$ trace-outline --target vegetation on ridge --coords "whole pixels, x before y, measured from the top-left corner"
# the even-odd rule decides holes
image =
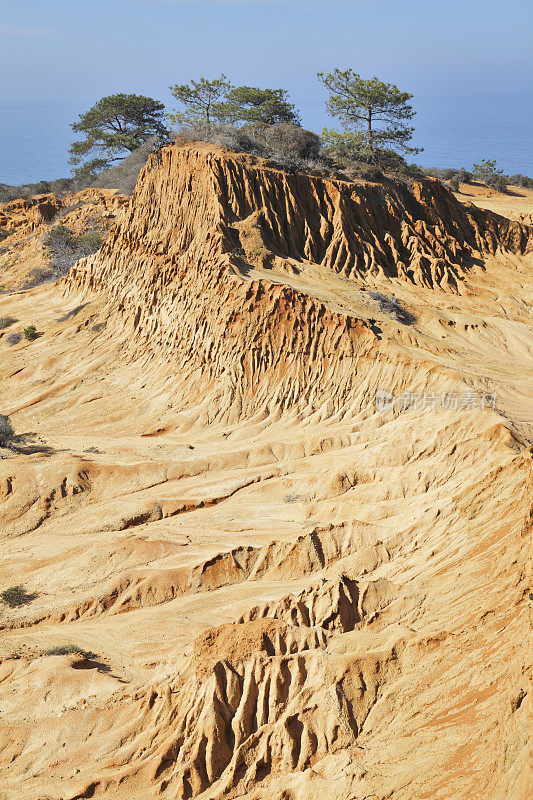
[[[447,182],[454,191],[459,191],[461,183],[471,184],[477,182],[501,192],[506,192],[509,185],[533,189],[533,179],[529,177],[519,174],[508,176],[497,165],[496,159],[482,159],[479,163],[473,165],[472,170],[468,171],[463,166],[459,169],[447,168],[443,169],[433,168],[425,168],[423,173]]]
[[[41,284],[55,280],[66,275],[72,265],[79,259],[90,255],[100,248],[104,240],[103,232],[96,226],[79,234],[75,234],[62,223],[50,228],[44,237],[43,244],[49,256],[49,262],[46,267],[38,266],[30,270],[29,276],[23,288],[32,288]]]
[[[336,69],[329,73],[318,73],[318,79],[330,93],[325,106],[329,114],[339,120],[341,130],[324,127],[321,136],[302,127],[299,111],[291,101],[287,90],[234,85],[225,74],[211,80],[205,77],[169,87],[181,107],[167,114],[163,103],[150,97],[120,93],[101,98],[70,127],[86,137],[72,144],[70,150],[74,177],[16,187],[0,184],[0,202],[52,192],[57,195],[91,186],[114,189],[125,195],[132,194],[139,173],[150,155],[177,136],[178,142],[205,141],[267,158],[286,170],[317,170],[326,175],[341,173],[341,177],[378,181],[383,179],[383,173],[406,178],[436,177],[457,192],[461,184],[479,180],[499,191],[505,191],[508,184],[533,188],[533,179],[522,175],[506,176],[492,159],[483,159],[470,170],[423,168],[406,162],[404,155],[419,153],[421,149],[411,145],[414,128],[409,123],[416,114],[410,103],[413,95],[375,77],[365,79],[351,69]],[[38,275],[32,278],[34,286],[48,276]],[[171,122],[178,130],[171,131],[167,126]],[[0,238],[10,233],[0,230]]]
[[[166,115],[170,122],[178,126],[178,141],[207,141],[274,160],[283,169],[309,168],[330,171],[350,169],[353,177],[380,180],[383,170],[421,177],[422,173],[413,165],[408,165],[397,150],[414,153],[419,150],[408,145],[413,130],[403,123],[415,114],[407,102],[411,95],[375,78],[365,81],[350,70],[343,73],[337,70],[329,76],[318,76],[332,91],[327,108],[341,118],[344,128],[356,128],[342,132],[325,129],[322,137],[301,127],[300,113],[290,101],[287,90],[235,85],[223,74],[213,79],[202,78],[170,86],[170,92],[182,107]],[[160,130],[150,130],[152,137],[148,137],[144,118],[136,131],[136,108],[139,100],[151,100],[133,95],[113,95],[100,101],[72,127],[77,130],[87,126],[87,140],[72,146],[73,163],[92,148],[99,147],[105,157],[94,159],[75,171],[77,175],[92,180],[93,185],[110,186],[126,179],[117,173],[136,152],[143,152],[144,162],[150,152],[155,152],[165,139]],[[128,117],[128,136],[143,143],[115,168],[111,163],[122,158],[115,153],[128,146],[122,132],[108,117],[120,97],[120,112]],[[162,120],[163,106],[152,100],[155,105],[158,121]],[[129,171],[137,176],[140,165],[134,164]],[[358,126],[366,113],[365,131]],[[102,167],[104,171],[95,178],[94,172]],[[350,96],[340,96],[345,89]]]
[[[357,148],[361,158],[372,163],[381,149],[386,148],[414,154],[420,152],[420,148],[409,146],[415,128],[405,125],[416,113],[408,101],[414,96],[401,90],[397,86],[380,81],[377,77],[365,80],[351,69],[343,71],[336,69],[331,74],[318,73],[318,78],[329,91],[329,98],[326,105],[328,114],[339,119],[342,126],[349,134],[350,147]],[[343,134],[326,130],[327,136],[334,132],[340,140]]]
[[[75,169],[75,175],[88,176],[108,167],[115,161],[122,159],[127,152],[133,152],[148,140],[155,136],[162,142],[169,140],[169,132],[164,123],[164,103],[145,96],[122,93],[103,97],[85,113],[80,115],[79,120],[71,125],[73,131],[84,134],[85,138],[72,144],[70,150],[71,155],[70,164],[77,165],[93,152],[98,155]]]
[[[300,117],[293,104],[288,101],[288,92],[282,89],[264,89],[248,86],[233,86],[224,74],[211,81],[202,76],[199,81],[193,80],[186,84],[177,84],[169,87],[174,98],[185,107],[185,111],[177,110],[167,116],[171,122],[178,125],[192,126],[203,130],[208,136],[213,126],[227,124],[235,125],[260,123],[266,125],[282,123],[300,124]]]

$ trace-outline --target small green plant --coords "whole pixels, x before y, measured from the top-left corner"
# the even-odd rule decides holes
[[[34,325],[30,325],[26,327],[25,327],[23,331],[24,337],[26,339],[29,341],[34,341],[37,337],[37,330],[35,326]]]
[[[473,165],[473,174],[481,177],[488,174],[498,174],[503,175],[503,170],[498,169],[496,160],[490,159],[483,159],[478,163]]]
[[[514,186],[517,186],[525,188],[533,189],[533,179],[527,176],[516,174],[509,177],[509,183]]]
[[[33,288],[44,283],[53,276],[53,272],[49,269],[45,267],[38,266],[31,269],[28,275],[28,279],[24,284],[22,288],[27,289]]]
[[[101,246],[105,238],[99,232],[87,232],[89,233],[82,234],[77,237],[76,242],[78,247],[84,254],[89,255],[97,251]]]
[[[464,167],[461,167],[455,176],[459,182],[470,184],[473,179],[473,174],[465,169]]]
[[[482,159],[480,163],[473,165],[473,171],[474,175],[477,179],[482,181],[488,186],[502,192],[506,191],[509,180],[508,176],[504,174],[503,170],[498,168],[495,160],[491,159]]]
[[[90,660],[96,657],[96,654],[90,651],[86,651],[77,646],[78,645],[69,644],[67,645],[62,645],[54,647],[44,652],[44,654],[48,656],[58,655],[62,655],[79,654],[88,660]]]
[[[49,247],[54,247],[59,246],[74,249],[75,247],[75,238],[71,231],[63,224],[59,224],[49,230],[44,243]]]
[[[21,606],[29,602],[33,599],[32,595],[28,594],[22,586],[19,585],[8,588],[0,594],[1,600],[7,605],[12,608]]]

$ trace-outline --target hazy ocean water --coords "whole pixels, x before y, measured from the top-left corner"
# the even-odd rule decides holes
[[[438,102],[419,100],[416,105],[418,113],[414,121],[416,127],[415,144],[424,147],[424,152],[411,159],[424,166],[447,167],[468,167],[482,158],[495,158],[502,169],[508,174],[524,174],[533,177],[533,107],[522,98],[506,98],[497,100],[451,100]],[[0,182],[15,185],[45,179],[49,180],[70,175],[67,150],[74,137],[69,125],[85,109],[59,105],[54,107],[0,106]],[[319,131],[323,124],[331,125],[331,120],[306,120],[304,114],[304,123]]]

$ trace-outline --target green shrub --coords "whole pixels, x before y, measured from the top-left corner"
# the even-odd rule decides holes
[[[361,174],[362,164],[371,165],[379,170],[401,174],[416,178],[424,177],[424,172],[416,165],[407,163],[401,155],[392,149],[375,147],[372,151],[369,150],[365,139],[361,134],[349,131],[341,132],[324,128],[322,132],[322,141],[324,152],[342,167],[352,169]]]
[[[76,241],[72,232],[63,224],[60,224],[50,229],[44,242],[46,246],[54,248],[56,246],[69,247],[70,249],[74,249],[76,245]]]
[[[455,176],[460,182],[469,184],[472,183],[473,178],[473,174],[462,167],[456,174]]]
[[[97,251],[101,246],[104,240],[102,233],[97,230],[90,230],[77,236],[62,223],[50,228],[44,238],[43,243],[49,254],[50,260],[48,268],[37,267],[32,270],[28,279],[23,288],[27,289],[62,277],[67,274],[70,268],[76,261]]]
[[[90,651],[86,651],[77,646],[78,645],[69,644],[67,645],[62,645],[54,647],[44,652],[44,654],[48,656],[59,655],[80,654],[87,659],[90,660],[96,657],[96,654]]]
[[[279,123],[275,124],[255,123],[239,128],[230,124],[210,125],[209,130],[204,126],[189,125],[180,129],[176,138],[178,145],[196,141],[206,141],[227,147],[237,152],[245,152],[272,160],[282,169],[319,168],[330,161],[322,154],[320,137],[312,132],[292,123]]]
[[[471,183],[473,178],[472,173],[467,171],[463,166],[461,169],[451,168],[446,168],[442,169],[438,168],[424,168],[423,170],[424,174],[449,182],[456,179],[459,183]]]
[[[33,596],[27,593],[25,589],[19,585],[8,588],[0,594],[1,600],[7,605],[12,608],[18,607],[24,605],[32,600]]]
[[[492,159],[482,159],[480,163],[473,165],[473,172],[475,177],[483,182],[488,186],[502,192],[506,191],[509,179],[497,165],[496,161]]]
[[[26,280],[23,285],[22,289],[30,289],[47,282],[51,280],[54,274],[52,270],[46,267],[38,266],[31,269]]]
[[[190,124],[179,129],[176,136],[176,144],[183,145],[198,141],[206,141],[215,144],[227,147],[236,152],[244,152],[260,156],[266,156],[268,154],[264,146],[254,140],[245,128],[239,128],[230,124],[211,125],[208,133],[204,125],[194,125]],[[248,128],[254,127],[252,126],[245,126]]]
[[[78,236],[76,240],[77,247],[86,255],[89,255],[97,251],[101,246],[103,244],[104,238],[100,232],[93,231]]]
[[[37,336],[37,330],[35,326],[34,325],[30,325],[23,329],[24,338],[30,341],[36,340]]]
[[[243,130],[249,135],[251,139],[271,151],[274,158],[292,161],[297,163],[309,159],[320,159],[321,141],[319,136],[313,132],[291,123],[281,123],[270,125],[262,123],[257,123],[252,125],[245,126]]]
[[[368,151],[362,138],[359,134],[352,132],[339,132],[331,129],[323,128],[321,136],[322,144],[326,153],[342,166],[350,167],[358,163],[368,163]]]
[[[383,173],[378,166],[371,164],[362,164],[356,171],[356,173],[361,179],[374,182],[381,181],[384,177]]]
[[[486,185],[497,190],[497,191],[504,192],[507,190],[508,180],[507,176],[495,174],[497,175],[487,175],[483,178]]]
[[[443,180],[449,181],[457,172],[457,170],[452,168],[436,168],[433,167],[429,168],[424,168],[424,174],[433,177]]]
[[[529,177],[519,174],[517,174],[509,177],[509,184],[516,186],[519,186],[525,188],[533,189],[533,179]]]

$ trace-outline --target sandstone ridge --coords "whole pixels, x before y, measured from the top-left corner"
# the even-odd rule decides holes
[[[146,165],[128,210],[96,256],[78,263],[67,278],[72,288],[106,297],[113,312],[119,311],[133,351],[173,360],[184,399],[193,378],[194,404],[202,386],[213,393],[213,380],[219,383],[208,413],[229,419],[253,401],[252,411],[266,404],[316,404],[349,396],[354,382],[354,361],[365,370],[365,354],[376,341],[374,319],[381,314],[368,289],[405,284],[443,291],[469,293],[468,274],[482,275],[484,257],[501,251],[520,254],[533,251],[533,229],[491,213],[464,207],[436,180],[414,185],[412,190],[401,184],[358,184],[300,174],[288,175],[252,157],[228,153],[207,145],[166,148]],[[349,295],[352,281],[359,291],[356,306]]]
[[[530,365],[532,228],[459,201],[437,182],[372,184],[283,172],[268,162],[201,144],[166,147],[145,166],[132,199],[90,194],[91,212],[105,206],[110,234],[98,253],[77,262],[64,281],[0,297],[0,315],[36,325],[40,337],[8,347],[0,329],[0,372],[5,387],[1,412],[9,415],[16,433],[0,449],[2,588],[23,584],[29,596],[23,607],[0,607],[0,773],[4,791],[23,800],[105,797],[115,800],[215,800],[221,798],[311,800],[326,793],[336,800],[527,799],[530,783],[531,655],[528,647],[532,504]],[[41,201],[9,210],[14,239],[21,242],[57,218],[53,199],[48,222]],[[384,410],[374,403],[379,389],[403,400]]]

